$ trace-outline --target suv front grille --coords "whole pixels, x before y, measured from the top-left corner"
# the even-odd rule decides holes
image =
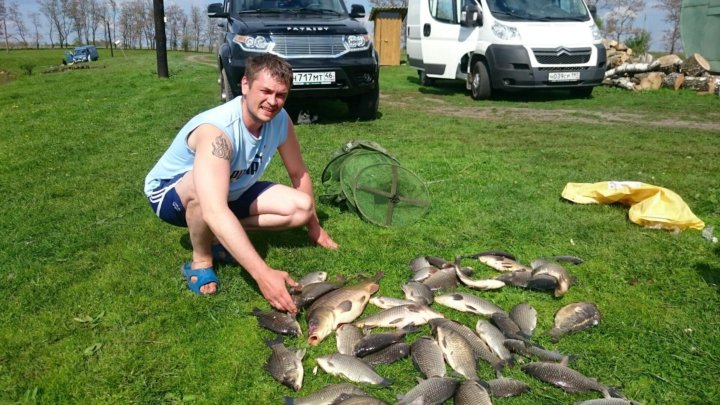
[[[558,65],[567,64],[579,64],[586,63],[590,60],[591,54],[591,48],[557,48],[555,49],[533,49],[533,52],[538,62],[542,64],[554,64]]]
[[[320,36],[298,36],[272,35],[271,38],[275,44],[273,52],[282,57],[287,58],[320,57],[329,57],[327,58],[337,57],[347,52],[342,35]]]

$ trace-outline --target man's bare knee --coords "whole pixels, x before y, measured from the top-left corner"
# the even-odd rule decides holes
[[[297,196],[294,201],[294,207],[290,226],[297,227],[307,224],[310,220],[313,214],[313,210],[314,206],[312,198],[305,194]]]

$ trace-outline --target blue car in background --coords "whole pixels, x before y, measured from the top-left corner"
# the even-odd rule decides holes
[[[65,54],[65,63],[70,64],[80,62],[98,61],[99,55],[96,46],[92,45],[87,45],[74,48],[74,52],[66,51]]]

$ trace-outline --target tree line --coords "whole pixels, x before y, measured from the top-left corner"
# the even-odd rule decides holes
[[[155,32],[152,0],[37,0],[38,10],[26,16],[21,13],[18,2],[12,1],[0,0],[0,34],[8,51],[11,47],[25,48],[46,46],[63,48],[81,44],[88,44],[108,46],[118,44],[126,49],[155,48]],[[197,51],[201,49],[212,52],[221,30],[216,21],[207,17],[206,11],[197,5],[192,5],[188,13],[175,3],[165,7],[167,48],[172,50]]]
[[[38,48],[43,45],[66,47],[76,44],[108,44],[119,40],[122,46],[129,49],[154,47],[153,0],[38,0],[39,10],[26,16],[22,14],[16,1],[0,0],[0,35],[4,41],[5,48],[9,50],[11,46]],[[165,7],[167,47],[172,50],[197,51],[203,48],[212,52],[215,42],[221,31],[215,20],[210,20],[200,6],[192,5],[189,14],[175,3]],[[646,6],[645,0],[587,0],[588,5],[595,5],[600,12],[596,21],[606,38],[628,43],[636,50],[642,52],[647,51],[651,40],[650,33],[636,26],[637,17],[641,15]],[[663,12],[666,28],[660,41],[663,49],[673,54],[680,49],[680,13],[682,0],[654,0],[653,7]],[[407,7],[407,0],[372,0],[371,5],[386,7]]]

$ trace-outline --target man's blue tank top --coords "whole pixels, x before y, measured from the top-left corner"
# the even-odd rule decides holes
[[[289,117],[283,108],[272,120],[262,125],[259,138],[255,138],[244,125],[242,118],[241,96],[217,107],[201,113],[191,119],[178,133],[169,148],[147,175],[145,180],[144,191],[147,196],[159,185],[161,180],[174,178],[178,174],[184,173],[192,169],[195,153],[188,147],[187,139],[191,132],[204,123],[215,126],[227,135],[232,143],[233,157],[231,164],[230,186],[228,200],[232,201],[240,197],[250,186],[256,182],[267,167],[279,146],[283,144],[287,137],[288,121]]]

